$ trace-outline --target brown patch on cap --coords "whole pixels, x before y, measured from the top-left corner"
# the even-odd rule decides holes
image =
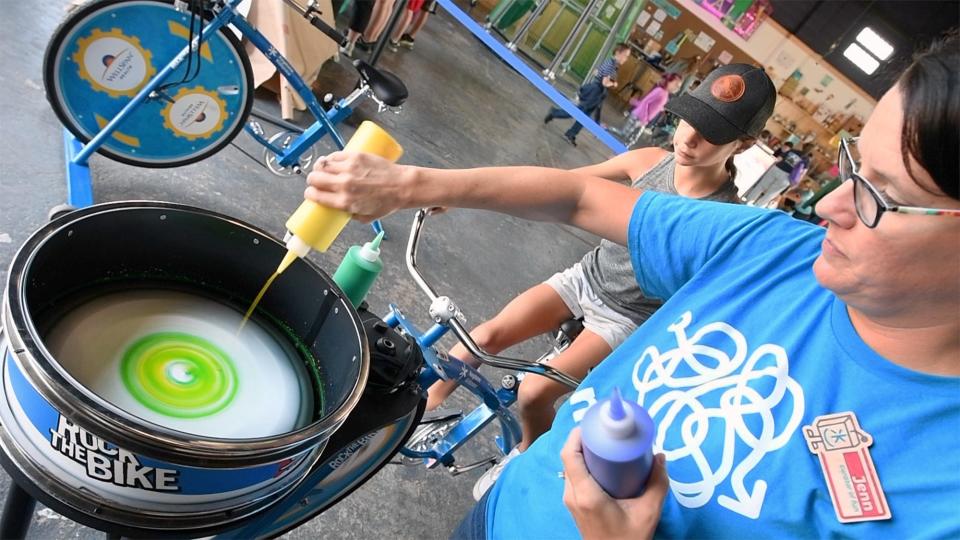
[[[746,87],[745,82],[740,75],[731,74],[720,77],[711,85],[711,94],[720,101],[727,102],[734,102],[740,99],[745,92]]]

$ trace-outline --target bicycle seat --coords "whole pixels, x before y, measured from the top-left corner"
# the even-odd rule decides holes
[[[574,318],[566,321],[561,324],[559,331],[566,336],[571,342],[581,333],[584,328],[582,319]]]
[[[406,87],[400,79],[390,72],[378,70],[363,60],[355,60],[354,65],[366,85],[368,85],[378,99],[388,106],[394,107],[402,105],[409,95]]]

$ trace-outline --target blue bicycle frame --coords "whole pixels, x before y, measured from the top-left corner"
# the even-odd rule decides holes
[[[68,203],[77,208],[93,204],[90,175],[87,166],[89,158],[116,130],[131,113],[147,99],[152,97],[160,86],[182,63],[189,55],[199,49],[202,43],[224,26],[232,25],[268,58],[304,101],[309,111],[317,120],[284,149],[272,145],[248,123],[244,128],[255,140],[278,156],[277,163],[283,167],[293,167],[304,152],[329,132],[337,148],[342,150],[345,145],[343,138],[333,126],[351,115],[353,111],[348,100],[342,99],[328,111],[324,110],[305,81],[271,43],[235,9],[242,0],[227,0],[217,14],[203,29],[202,33],[186,46],[156,75],[86,144],[82,145],[70,135],[66,135]],[[377,233],[383,229],[378,220],[372,226]]]
[[[455,451],[474,436],[495,418],[500,421],[502,435],[496,437],[497,446],[504,455],[518,444],[521,437],[520,424],[508,407],[518,399],[516,390],[502,388],[498,390],[474,368],[445,353],[438,353],[433,346],[450,330],[449,326],[436,323],[422,334],[402,313],[398,307],[391,303],[389,312],[383,321],[392,328],[400,327],[416,341],[424,355],[425,365],[418,378],[420,387],[426,389],[439,380],[455,380],[461,385],[482,399],[483,403],[458,422],[456,426],[428,451],[419,451],[402,447],[400,452],[407,457],[423,459],[430,469],[438,464],[451,465]]]
[[[452,454],[496,417],[501,423],[501,435],[496,438],[497,447],[505,455],[521,440],[520,424],[508,407],[517,400],[517,384],[505,384],[498,390],[480,374],[478,370],[445,353],[437,352],[434,346],[448,331],[452,331],[459,341],[481,362],[497,367],[542,375],[574,389],[580,381],[544,363],[491,355],[483,351],[468,333],[459,319],[459,309],[449,297],[438,295],[418,270],[416,260],[424,220],[432,211],[425,208],[416,213],[412,225],[405,256],[407,268],[416,283],[431,301],[430,314],[435,322],[426,332],[420,332],[395,305],[390,304],[390,311],[383,321],[392,328],[401,328],[414,339],[422,352],[425,363],[418,380],[421,389],[426,389],[440,380],[453,380],[480,398],[483,402],[465,417],[461,418],[437,441],[431,441],[430,449],[404,447],[400,451],[405,457],[422,459],[429,469],[441,463],[456,473]],[[432,437],[427,431],[423,436]]]
[[[236,11],[236,7],[243,0],[227,0],[218,14],[204,28],[200,36],[194,38],[193,42],[189,44],[138,92],[130,102],[113,118],[73,158],[74,163],[85,165],[91,154],[97,150],[117,128],[129,114],[155,92],[159,87],[180,65],[191,53],[199,49],[202,43],[201,36],[205,40],[216,33],[222,27],[232,24],[274,64],[282,75],[294,88],[306,104],[309,110],[319,121],[306,131],[284,152],[276,152],[282,155],[279,161],[282,166],[292,165],[303,151],[318,140],[326,133],[330,134],[339,150],[346,144],[334,127],[334,119],[339,115],[341,120],[346,117],[335,106],[329,113],[324,111],[308,86],[290,64],[262,34],[248,23],[244,17]]]

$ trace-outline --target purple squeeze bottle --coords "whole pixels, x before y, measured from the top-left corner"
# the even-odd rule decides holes
[[[648,413],[638,404],[623,400],[618,388],[614,387],[609,399],[598,402],[588,409],[581,422],[583,452],[587,470],[607,493],[615,499],[637,498],[644,491],[651,469],[653,458],[652,446],[654,433],[654,424]]]

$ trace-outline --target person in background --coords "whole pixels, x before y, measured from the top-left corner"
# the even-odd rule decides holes
[[[637,283],[645,295],[667,299],[658,311],[588,375],[557,413],[550,430],[506,466],[495,485],[464,519],[453,538],[702,538],[960,538],[960,390],[960,152],[960,123],[960,43],[955,36],[917,57],[877,104],[859,139],[840,141],[839,166],[843,184],[817,203],[817,211],[830,226],[821,228],[766,209],[643,192],[589,174],[534,167],[441,170],[399,165],[369,154],[339,152],[317,161],[304,196],[369,222],[399,209],[438,206],[490,209],[528,219],[568,223],[628,247]],[[616,389],[651,412],[657,430],[654,447],[666,461],[657,460],[645,496],[617,501],[608,496],[585,469],[578,429],[584,410]]]
[[[805,178],[789,189],[781,195],[777,208],[791,214],[795,212],[797,207],[812,196],[819,187],[813,179],[809,178]]]
[[[610,129],[615,133],[624,137],[628,142],[628,146],[632,146],[650,123],[664,108],[671,95],[676,94],[679,90],[682,81],[679,75],[671,73],[665,75],[643,98],[630,100],[631,108],[629,117],[621,129]]]
[[[339,48],[340,53],[351,58],[357,45],[370,22],[372,12],[374,8],[374,0],[354,0],[354,10],[349,23],[347,34],[347,42]]]
[[[420,1],[421,7],[417,10],[409,10],[412,12],[406,21],[397,25],[398,31],[394,33],[394,38],[391,43],[395,50],[398,46],[412,50],[415,42],[415,37],[425,24],[430,14],[436,12],[436,0]]]
[[[772,135],[769,130],[763,129],[758,138],[758,142],[762,143],[765,146],[769,147],[771,141]]]
[[[609,88],[617,88],[617,73],[619,66],[623,65],[630,56],[630,47],[625,43],[618,43],[614,48],[612,57],[604,61],[599,67],[596,74],[590,82],[580,87],[578,91],[578,108],[599,123],[602,106]],[[543,120],[545,125],[557,118],[570,118],[569,114],[561,108],[552,107]],[[576,146],[576,137],[582,128],[580,122],[576,122],[564,133],[564,137],[571,145]]]
[[[372,13],[369,24],[364,32],[363,39],[367,47],[370,47],[379,40],[388,22],[393,10],[395,4],[395,0],[374,0],[374,4]]]
[[[786,142],[779,152],[773,154],[779,158],[777,162],[766,171],[744,194],[744,200],[756,206],[766,206],[772,203],[785,190],[799,182],[809,165],[809,158],[805,157],[811,153],[814,145],[810,143],[805,144],[800,151],[796,150],[791,142]]]
[[[422,8],[426,0],[408,0],[406,8],[395,25],[394,30],[388,41],[388,47],[394,52],[398,50],[402,38],[406,33],[407,27],[410,25],[416,14],[422,13]],[[413,42],[411,40],[410,45],[411,50]]]
[[[813,143],[805,143],[798,152],[791,144],[787,151],[781,153],[778,162],[774,165],[785,173],[791,173],[799,166],[803,166],[808,168],[812,157],[812,153],[815,146]]]
[[[786,153],[793,150],[794,146],[793,142],[789,141],[784,141],[773,153],[774,157],[781,158]]]
[[[812,196],[800,202],[795,208],[794,217],[806,221],[818,224],[824,221],[816,212],[816,205],[823,198],[841,185],[842,181],[839,176],[835,176],[814,192]]]

